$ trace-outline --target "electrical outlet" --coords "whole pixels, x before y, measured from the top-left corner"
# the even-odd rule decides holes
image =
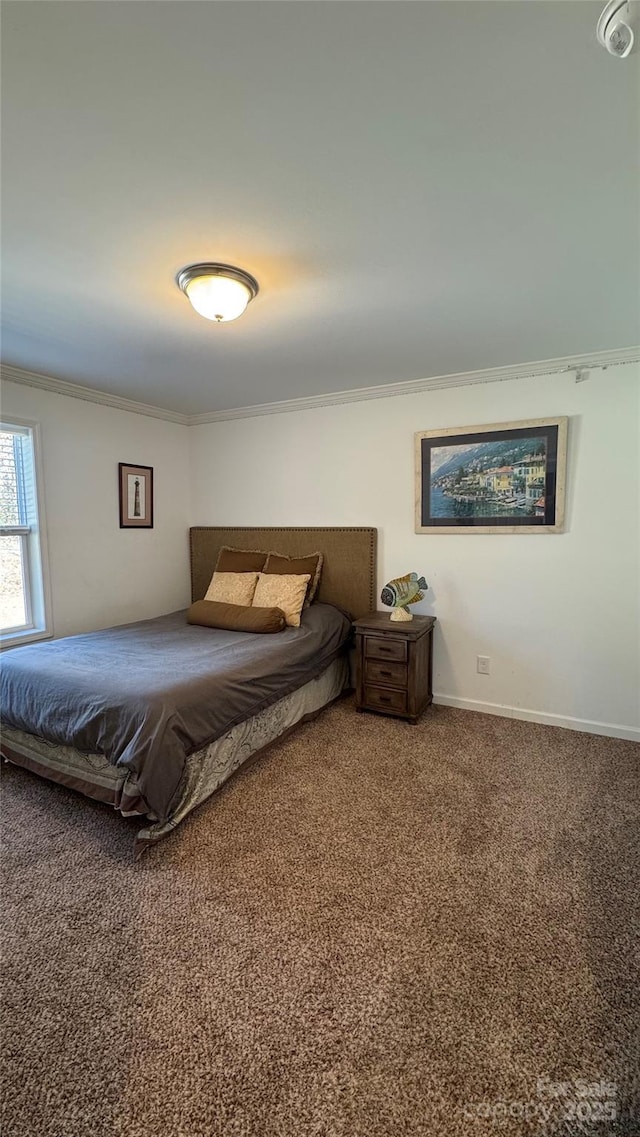
[[[479,674],[488,675],[490,674],[490,657],[482,656],[478,655],[477,658],[477,671]]]

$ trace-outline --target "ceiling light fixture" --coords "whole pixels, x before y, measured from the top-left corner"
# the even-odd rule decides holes
[[[215,263],[199,263],[187,266],[178,273],[176,280],[177,285],[188,298],[196,312],[207,319],[217,322],[229,322],[239,317],[259,291],[258,282],[248,273],[230,265]]]
[[[634,43],[634,33],[631,26],[626,22],[631,16],[631,11],[627,0],[610,0],[603,10],[597,24],[597,40],[612,55],[619,58],[625,58],[631,53]],[[624,9],[625,20],[617,15]]]

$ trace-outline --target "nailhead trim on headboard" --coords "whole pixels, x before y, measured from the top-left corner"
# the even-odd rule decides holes
[[[191,576],[192,600],[201,599],[205,592],[215,565],[220,547],[227,545],[250,549],[260,549],[298,556],[318,551],[323,553],[325,560],[319,592],[317,599],[336,604],[348,611],[355,619],[376,608],[376,575],[377,529],[366,527],[240,527],[197,526],[190,529]]]

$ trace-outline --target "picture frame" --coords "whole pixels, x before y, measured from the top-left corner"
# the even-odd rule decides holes
[[[120,528],[153,528],[153,511],[154,507],[153,496],[153,468],[129,463],[119,463],[119,506]]]
[[[568,418],[567,416],[415,432],[415,532],[422,534],[483,534],[560,533],[564,531],[564,511]]]

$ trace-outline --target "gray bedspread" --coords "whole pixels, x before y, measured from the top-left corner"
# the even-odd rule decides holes
[[[145,802],[161,821],[166,820],[179,793],[188,755],[217,739],[234,726],[310,680],[332,662],[350,635],[350,621],[332,605],[315,604],[303,612],[301,627],[267,635],[226,631],[187,624],[185,612],[12,650],[3,656],[0,678],[0,708],[6,725],[85,752],[102,754],[113,764],[135,771]]]

